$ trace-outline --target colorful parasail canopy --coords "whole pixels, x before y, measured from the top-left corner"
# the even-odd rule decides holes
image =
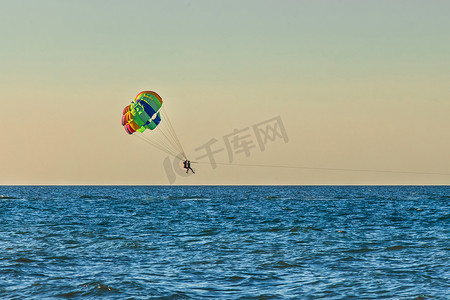
[[[137,131],[139,132],[143,132],[147,129],[153,130],[160,124],[161,120],[161,116],[159,111],[162,105],[162,98],[156,93],[152,91],[143,91],[137,95],[132,103],[124,108],[122,118],[122,124],[125,130],[128,134],[132,134]]]
[[[186,155],[174,129],[162,104],[162,98],[156,92],[150,91],[144,91],[139,93],[131,103],[124,108],[122,115],[121,122],[125,130],[128,134],[139,138],[170,155],[180,159],[186,159]],[[137,132],[139,134],[132,134]]]

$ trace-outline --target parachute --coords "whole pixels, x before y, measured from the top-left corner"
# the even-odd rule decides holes
[[[136,136],[164,152],[180,159],[187,159],[182,146],[165,111],[162,98],[156,92],[150,91],[141,91],[131,103],[124,108],[121,121],[125,130],[129,135]]]
[[[124,108],[122,118],[122,124],[128,134],[132,134],[137,131],[140,132],[144,132],[146,128],[152,130],[156,128],[161,121],[161,117],[159,111],[162,105],[162,99],[159,95],[154,92],[150,91],[145,91],[140,93],[136,96],[134,101],[129,105]]]

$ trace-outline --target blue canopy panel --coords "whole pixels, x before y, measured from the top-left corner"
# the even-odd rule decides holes
[[[160,113],[158,112],[155,119],[152,120],[145,123],[144,126],[145,127],[151,130],[155,129],[161,121]]]

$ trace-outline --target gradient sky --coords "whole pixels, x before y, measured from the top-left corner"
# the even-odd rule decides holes
[[[233,163],[257,165],[285,165],[323,168],[366,169],[423,172],[450,173],[450,1],[358,1],[265,1],[261,0],[217,1],[82,1],[44,0],[38,1],[2,0],[0,4],[0,104],[2,115],[0,119],[0,184],[169,184],[169,179],[163,163],[168,156],[136,138],[126,134],[120,123],[122,109],[142,90],[154,90],[162,96],[174,127],[190,160],[201,154],[194,150],[215,137],[223,148],[223,137],[237,129],[244,129],[277,116],[281,116],[289,141],[276,139],[266,145],[265,152],[255,146],[249,156],[234,152]],[[417,174],[362,172],[227,166],[220,165],[214,170],[208,164],[196,165],[197,174],[189,177],[177,176],[174,184],[450,184],[450,176]],[[226,163],[228,159],[224,150],[215,161]]]

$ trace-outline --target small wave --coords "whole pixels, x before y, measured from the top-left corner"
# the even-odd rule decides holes
[[[218,228],[207,228],[209,229],[205,229],[201,231],[198,235],[201,236],[212,236],[217,234],[218,232]]]
[[[300,226],[296,226],[290,229],[289,230],[289,231],[294,233],[299,231],[300,230]]]
[[[180,196],[174,196],[170,195],[166,197],[166,199],[170,200],[174,200],[183,199],[186,197]]]
[[[64,255],[60,255],[62,256],[50,256],[49,255],[48,260],[63,261],[68,261],[73,259],[75,258],[70,256]]]
[[[412,207],[414,208],[410,208],[407,210],[412,211],[423,211],[423,209],[421,208],[416,208]]]
[[[96,288],[101,289],[99,290],[112,291],[117,290],[107,285],[105,285],[100,283],[98,284],[97,284]]]
[[[289,211],[295,211],[295,209],[288,207],[282,207],[282,210]]]
[[[170,200],[176,200],[191,201],[206,200],[210,200],[212,199],[201,196],[190,195],[188,196],[172,196],[170,195],[165,199]]]
[[[4,195],[0,195],[0,200],[4,200],[15,199],[21,199],[16,197]]]
[[[323,231],[323,229],[317,228],[312,226],[308,226],[304,228],[306,232],[307,231],[312,231],[310,230],[315,231]]]
[[[183,299],[192,299],[194,298],[188,295],[188,294],[181,291],[176,291],[169,294],[166,294],[159,298],[162,299],[174,300]]]
[[[450,214],[449,214],[442,216],[438,218],[438,221],[442,221],[449,220],[450,218]]]
[[[234,275],[236,276],[232,276],[228,278],[228,281],[236,282],[240,282],[245,280],[246,279],[245,277]]]
[[[87,293],[82,294],[85,295],[93,295],[91,294],[97,295],[100,293],[110,292],[114,293],[118,293],[120,291],[117,289],[102,283],[97,282],[93,282],[91,283],[86,283],[82,285],[82,286],[86,288],[90,288],[90,291]]]
[[[417,295],[414,299],[413,297],[413,300],[423,300],[430,299],[434,299],[437,297],[430,295],[423,294],[418,296]]]
[[[126,249],[139,249],[143,247],[139,243],[135,241],[133,241],[129,242],[131,241],[127,242],[126,242],[122,244],[122,247]]]
[[[260,295],[244,296],[243,299],[247,299],[251,300],[256,299],[254,300],[269,299],[283,299],[285,298],[280,295],[276,294],[258,294]]]
[[[14,261],[14,262],[27,263],[35,262],[35,260],[30,259],[21,257],[15,260]]]
[[[117,200],[117,198],[110,196],[93,195],[84,195],[84,194],[79,197],[80,199],[97,200]]]
[[[280,261],[273,263],[264,263],[262,266],[265,268],[269,267],[270,268],[281,269],[285,269],[290,268],[299,267],[300,265],[294,263],[294,264],[286,262],[281,260],[282,261]]]
[[[366,253],[375,251],[375,249],[367,248],[362,248],[358,249],[351,249],[345,252],[350,253]]]
[[[138,200],[147,201],[157,201],[166,200],[166,199],[162,197],[149,196],[145,197],[144,197]]]
[[[268,232],[278,232],[283,231],[286,229],[284,228],[279,227],[275,227],[273,228],[269,228],[263,231]]]
[[[81,296],[82,292],[78,291],[72,291],[74,292],[63,293],[56,295],[57,297],[64,298],[72,298],[76,297]]]
[[[386,251],[397,251],[405,249],[406,247],[399,245],[398,246],[394,246],[388,247],[384,250]]]
[[[185,201],[203,201],[212,200],[209,198],[203,198],[197,197],[199,198],[188,198],[182,199]]]

